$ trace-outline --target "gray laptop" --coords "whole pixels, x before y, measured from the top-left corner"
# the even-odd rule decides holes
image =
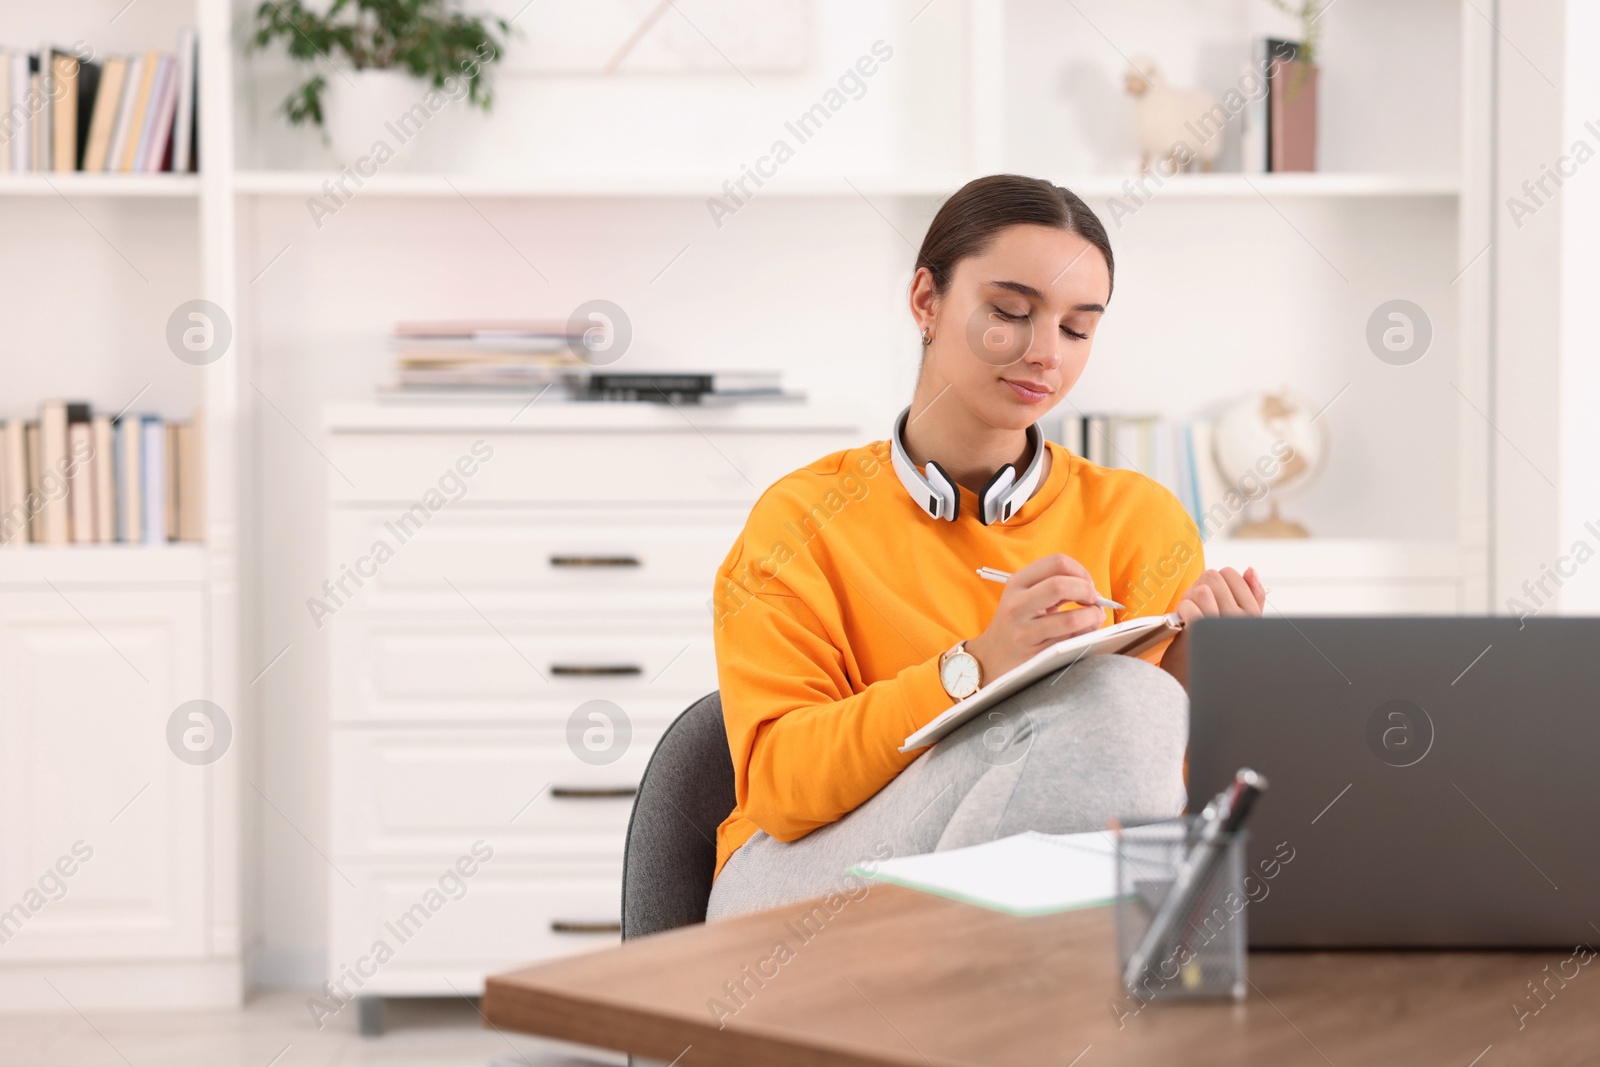
[[[1600,943],[1600,619],[1586,618],[1287,618],[1205,620],[1193,630],[1189,793],[1196,810],[1246,765],[1266,774],[1271,786],[1251,815],[1250,867],[1258,880],[1247,913],[1251,947],[1566,947]]]

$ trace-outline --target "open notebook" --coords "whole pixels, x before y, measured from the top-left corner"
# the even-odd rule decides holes
[[[1043,650],[1028,660],[994,679],[906,738],[899,751],[904,753],[936,742],[986,708],[1054,672],[1064,671],[1086,656],[1108,654],[1138,655],[1182,631],[1184,623],[1176,613],[1134,619],[1059,642]]]
[[[1114,843],[1111,833],[1102,831],[1062,835],[1029,832],[973,846],[927,854],[893,858],[877,864],[875,869],[851,868],[862,876],[1021,916],[1036,915],[1109,903],[1116,896]]]

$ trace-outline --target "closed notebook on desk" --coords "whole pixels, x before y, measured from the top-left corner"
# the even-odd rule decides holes
[[[1180,617],[1172,614],[1137,618],[1059,642],[1046,648],[1015,668],[1002,674],[906,738],[899,751],[906,752],[933,744],[987,708],[1052,673],[1066,670],[1085,656],[1110,654],[1139,655],[1180,632],[1184,625]]]

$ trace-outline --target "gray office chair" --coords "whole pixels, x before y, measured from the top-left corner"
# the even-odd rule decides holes
[[[705,921],[715,865],[717,828],[735,806],[734,776],[718,692],[712,692],[687,708],[667,729],[650,758],[639,787],[626,836],[622,892],[622,936],[626,940]]]

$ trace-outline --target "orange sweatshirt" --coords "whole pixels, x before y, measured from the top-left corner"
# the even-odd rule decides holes
[[[979,635],[991,620],[1003,588],[974,574],[980,565],[1015,571],[1042,556],[1061,551],[1084,564],[1102,593],[1128,606],[1115,621],[1170,611],[1205,568],[1199,533],[1178,501],[1161,485],[1133,471],[1100,468],[1051,443],[1052,468],[1042,488],[1004,526],[979,523],[976,494],[963,488],[957,521],[932,520],[910,499],[891,467],[887,441],[827,456],[777,482],[760,497],[717,575],[714,597],[715,641],[720,689],[735,775],[737,806],[718,830],[717,868],[760,828],[779,841],[792,841],[853,811],[889,782],[920,754],[898,752],[904,738],[952,705],[938,678],[938,658],[957,641]],[[1145,656],[1157,662],[1163,647]]]

